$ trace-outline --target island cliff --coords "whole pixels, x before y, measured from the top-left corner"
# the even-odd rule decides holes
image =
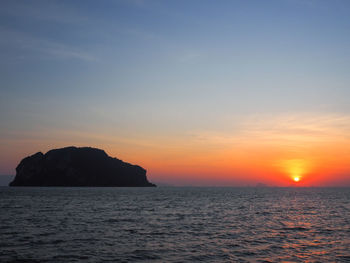
[[[25,158],[20,162],[16,169],[16,176],[9,186],[118,186],[133,187],[156,186],[147,180],[146,174],[146,170],[139,166],[130,164],[108,156],[103,150],[87,147],[68,147],[64,148],[51,150],[44,154],[40,152]]]

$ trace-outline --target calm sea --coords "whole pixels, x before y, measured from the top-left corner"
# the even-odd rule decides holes
[[[282,262],[350,262],[350,188],[173,188],[169,187],[147,188],[18,188],[0,187],[0,262],[181,262]]]

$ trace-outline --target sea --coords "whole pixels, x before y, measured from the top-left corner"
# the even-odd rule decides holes
[[[153,188],[78,188],[0,187],[0,262],[350,262],[350,188],[248,188],[159,187]]]

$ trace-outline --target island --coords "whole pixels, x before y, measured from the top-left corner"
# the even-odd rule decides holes
[[[13,181],[8,185],[13,186],[79,186],[102,187],[152,187],[156,185],[148,181],[146,175],[146,170],[138,165],[133,165],[107,155],[104,150],[88,147],[76,147],[72,146],[63,148],[50,150],[45,154],[39,152],[23,159],[16,168],[16,175]]]

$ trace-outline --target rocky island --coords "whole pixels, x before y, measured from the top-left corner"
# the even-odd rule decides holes
[[[146,170],[139,166],[130,164],[109,156],[102,150],[89,147],[74,147],[72,146],[48,151],[46,154],[39,152],[23,159],[16,168],[16,174],[15,178],[10,184],[10,186],[78,186],[131,187],[143,187],[156,186],[147,180],[146,174]]]

